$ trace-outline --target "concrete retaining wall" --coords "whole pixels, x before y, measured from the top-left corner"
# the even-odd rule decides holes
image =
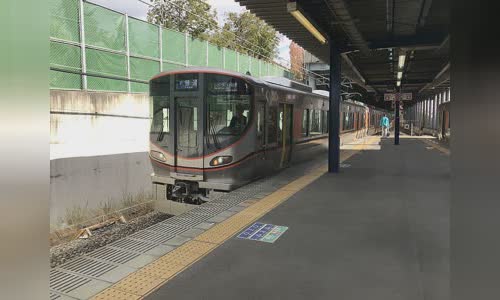
[[[50,143],[51,175],[51,205],[50,213],[52,226],[58,224],[68,212],[79,207],[89,210],[96,209],[108,202],[118,205],[124,200],[152,193],[150,177],[152,170],[148,157],[149,104],[147,95],[137,94],[51,90],[51,103],[50,124],[51,128]]]

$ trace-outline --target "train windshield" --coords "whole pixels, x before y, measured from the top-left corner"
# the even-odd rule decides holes
[[[160,77],[150,81],[150,106],[151,118],[150,141],[156,145],[167,150],[171,153],[182,150],[184,156],[193,157],[209,154],[226,147],[237,141],[246,131],[251,119],[251,88],[249,84],[241,79],[230,76],[206,73],[202,75],[188,73]],[[200,78],[204,82],[197,82]],[[178,145],[173,145],[176,140]],[[201,144],[203,140],[203,148]]]
[[[207,133],[206,138],[207,154],[222,148],[226,147],[239,139],[244,133],[248,127],[251,116],[251,87],[243,80],[230,76],[215,74],[207,74],[207,92],[206,96],[207,106]]]
[[[150,141],[163,148],[168,148],[170,132],[170,80],[168,76],[157,79],[151,82],[150,89],[150,114],[151,118]]]

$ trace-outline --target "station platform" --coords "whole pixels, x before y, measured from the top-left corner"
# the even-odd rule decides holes
[[[376,300],[409,299],[449,299],[448,287],[449,279],[449,233],[450,167],[446,150],[434,148],[427,138],[414,138],[403,135],[398,146],[393,145],[393,139],[371,138],[362,151],[346,160],[340,174],[323,174],[256,221],[285,226],[289,229],[273,243],[269,243],[232,237],[200,260],[149,295],[146,299],[367,299]]]
[[[449,151],[427,137],[402,136],[398,146],[393,145],[393,139],[370,136],[355,143],[342,145],[341,172],[337,174],[326,173],[326,155],[311,161],[295,165],[274,176],[257,181],[186,213],[166,220],[65,264],[51,271],[51,299],[384,299],[448,299],[450,178]],[[267,223],[284,229],[272,239],[253,239],[259,234],[247,235],[249,228],[266,228]]]

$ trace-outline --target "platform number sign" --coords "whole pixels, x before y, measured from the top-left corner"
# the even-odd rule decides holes
[[[237,237],[243,239],[253,240],[258,241],[270,243],[273,243],[289,228],[285,226],[279,226],[271,224],[256,222],[246,229],[240,233]]]

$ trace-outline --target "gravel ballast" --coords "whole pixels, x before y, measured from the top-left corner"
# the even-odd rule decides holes
[[[129,235],[137,231],[148,227],[171,217],[173,216],[171,215],[159,212],[152,212],[131,220],[126,223],[117,223],[92,231],[92,236],[86,239],[76,239],[69,242],[57,245],[50,249],[50,262],[51,268],[55,267],[77,256],[85,254]]]

